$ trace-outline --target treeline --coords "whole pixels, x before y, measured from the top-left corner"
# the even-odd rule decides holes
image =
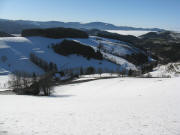
[[[33,53],[30,53],[30,60],[35,64],[41,68],[46,72],[57,71],[58,69],[56,64],[52,62],[49,63],[37,56]]]
[[[88,59],[88,60],[92,58],[95,59],[102,60],[103,58],[103,57],[100,51],[99,50],[95,51],[92,47],[81,44],[81,43],[70,40],[63,40],[61,43],[53,45],[52,47],[55,52],[62,55],[66,56],[74,54],[80,55]]]
[[[58,73],[63,77],[68,75],[70,78],[79,77],[79,75],[86,75],[99,74],[101,78],[101,74],[106,73],[119,75],[117,76],[121,77],[140,77],[142,73],[141,70],[135,70],[129,69],[125,69],[120,66],[113,70],[113,69],[104,68],[100,67],[99,68],[95,68],[91,66],[87,67],[83,67],[71,68],[62,70],[59,72]]]
[[[52,79],[53,74],[51,73],[47,73],[41,76],[36,76],[36,74],[35,73],[31,74],[29,74],[25,72],[20,71],[22,72],[15,71],[11,76],[9,81],[8,82],[9,87],[17,94],[22,95],[40,95],[40,92],[42,95],[49,96],[50,96],[51,92],[52,92],[53,84],[53,79]]]
[[[163,43],[166,41],[162,41],[164,42],[162,43],[156,39],[154,40],[148,40],[147,38],[147,41],[142,42],[138,45],[141,47],[146,48],[146,50],[149,49],[151,53],[151,57],[154,59],[158,60],[161,64],[167,64],[171,62],[178,62],[180,59],[180,43],[171,43],[167,41],[167,44]]]
[[[32,36],[39,36],[51,38],[88,38],[88,34],[85,32],[77,29],[67,28],[52,28],[44,29],[40,29],[36,28],[38,29],[29,29],[23,30],[21,35],[25,37]]]
[[[121,35],[116,33],[112,33],[103,31],[101,31],[97,33],[97,36],[105,38],[113,39],[118,40],[129,43],[133,44],[139,41],[140,40],[136,37],[131,35]]]
[[[151,53],[151,55],[154,59],[158,60],[161,64],[167,64],[172,62],[176,62],[180,61],[180,39],[178,38],[174,38],[178,36],[177,33],[172,32],[168,31],[164,31],[166,32],[155,33],[157,32],[152,32],[145,34],[141,36],[141,42],[135,45],[142,48],[146,49],[144,50],[149,50]]]

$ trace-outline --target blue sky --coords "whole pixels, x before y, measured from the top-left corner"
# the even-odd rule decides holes
[[[180,0],[0,0],[0,18],[11,19],[35,20],[44,21],[50,21],[52,20],[69,22],[70,21],[86,22],[99,21],[116,24],[117,25],[129,26],[144,27],[156,27],[169,29],[176,30],[180,30]]]

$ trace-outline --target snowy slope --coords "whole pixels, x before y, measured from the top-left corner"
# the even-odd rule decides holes
[[[12,72],[16,70],[31,72],[35,72],[42,73],[43,71],[35,65],[29,61],[29,54],[31,50],[31,43],[28,39],[19,37],[14,37],[12,38],[0,38],[0,58],[5,57],[7,58],[7,60],[3,62],[1,59],[0,64],[0,66],[1,68],[6,70]]]
[[[76,84],[56,87],[54,96],[50,97],[36,97],[28,96],[6,95],[0,95],[0,134],[3,135],[74,135],[180,135],[180,110],[179,106],[180,100],[180,78],[163,79],[123,78],[118,78],[116,79],[108,79],[89,82],[80,84]]]
[[[97,49],[98,45],[99,47],[100,42],[104,49],[101,50],[103,50],[102,53],[107,60],[113,61],[113,62],[118,64],[122,66],[123,68],[137,70],[136,66],[126,60],[121,57],[123,56],[130,55],[134,53],[135,54],[140,53],[144,53],[143,51],[137,48],[136,48],[129,44],[128,43],[117,40],[104,38],[95,36],[92,36],[88,39],[71,39],[69,40],[73,40],[92,47],[95,49]]]
[[[59,69],[64,65],[66,65],[66,68],[70,68],[85,67],[92,66],[96,68],[105,68],[113,70],[117,70],[117,65],[110,62],[106,60],[101,61],[102,64],[98,64],[101,62],[98,60],[91,59],[90,61],[80,56],[73,55],[68,57],[65,57],[55,53],[54,52],[51,48],[47,48],[53,43],[59,43],[64,39],[54,39],[39,37],[31,37],[27,38],[21,37],[9,37],[7,38],[0,38],[0,58],[5,57],[3,56],[7,57],[7,59],[4,63],[1,59],[0,62],[0,69],[4,70],[5,71],[13,72],[15,70],[19,70],[29,72],[35,72],[40,74],[43,73],[42,69],[41,69],[29,61],[29,54],[33,52],[34,53],[41,58],[47,61],[48,62],[53,62],[57,64]],[[119,43],[119,46],[115,45],[115,41],[111,41],[109,40],[107,41],[103,40],[103,45],[110,49],[114,47],[116,51],[122,55],[128,54],[132,52],[131,48],[129,47],[125,44]],[[98,45],[98,40],[97,42],[96,37],[91,37],[88,39],[71,39],[93,47],[95,49],[96,49]],[[135,71],[136,67],[134,65],[123,59],[119,57],[115,59],[125,68],[132,69],[134,69]]]
[[[153,71],[149,73],[152,77],[179,77],[180,75],[180,63],[170,63],[166,65],[160,65],[153,70]]]
[[[106,50],[114,54],[121,56],[127,55],[128,54],[137,53],[139,52],[138,49],[134,48],[133,47],[128,45],[128,43],[122,42],[118,40],[110,39],[103,38],[94,36],[91,36],[88,40],[86,39],[79,39],[74,41],[79,41],[81,43],[92,46],[97,47],[99,44],[100,42]]]

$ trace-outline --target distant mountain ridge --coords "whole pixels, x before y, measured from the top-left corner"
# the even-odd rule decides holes
[[[73,22],[69,22],[51,21],[44,22],[38,21],[20,20],[14,20],[0,19],[0,31],[3,31],[12,34],[20,34],[24,29],[39,28],[46,28],[61,27],[68,28],[85,29],[91,29],[108,30],[132,30],[149,31],[164,31],[163,29],[155,28],[140,28],[124,26],[117,26],[112,24],[101,22],[93,22],[87,23]]]

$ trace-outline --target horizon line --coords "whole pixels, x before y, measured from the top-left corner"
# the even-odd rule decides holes
[[[76,21],[68,21],[54,20],[39,20],[25,19],[14,19],[4,18],[0,18],[1,20],[5,20],[18,21],[25,21],[40,22],[57,22],[72,23],[76,23],[85,24],[97,22],[108,24],[109,24],[119,27],[130,27],[135,28],[150,29],[160,29],[165,30],[174,31],[176,30],[172,30],[165,28],[155,27],[157,26],[153,27],[154,26],[148,27],[134,26],[124,25],[120,25],[112,23],[105,22],[101,21],[90,21],[86,22]]]

